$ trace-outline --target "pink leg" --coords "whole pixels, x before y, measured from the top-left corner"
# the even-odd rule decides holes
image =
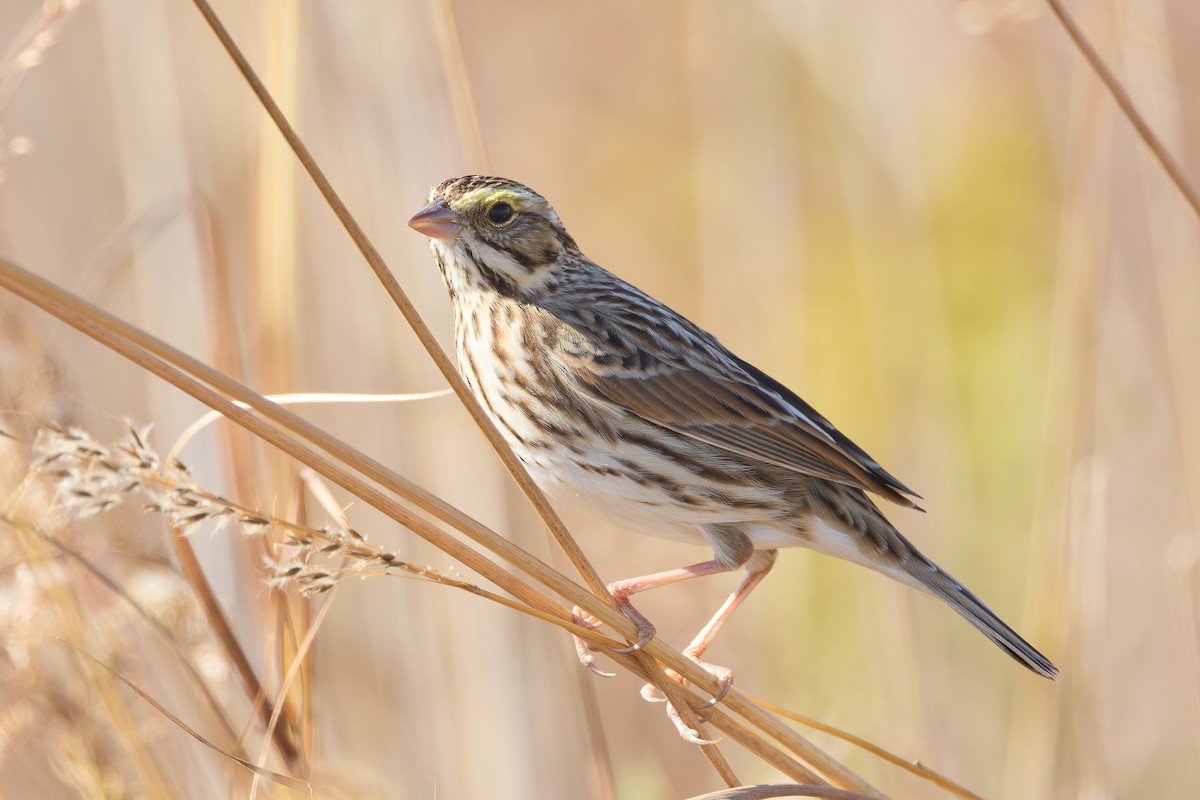
[[[683,652],[690,658],[718,677],[721,687],[717,694],[706,706],[713,705],[721,700],[732,686],[733,674],[729,669],[699,661],[725,623],[772,568],[776,558],[776,550],[756,551],[746,566],[747,574],[718,610]],[[614,582],[607,587],[621,609],[638,625],[640,636],[637,644],[614,652],[635,652],[651,640],[656,632],[653,624],[628,601],[634,594],[702,576],[726,572],[731,569],[712,559],[706,562]],[[598,674],[607,675],[594,666],[594,660],[587,651],[589,647],[580,639],[576,642],[582,662]],[[587,620],[581,609],[576,609],[577,619],[598,624],[596,620]],[[652,699],[645,689],[654,689],[650,684],[643,688],[643,696]]]
[[[719,631],[750,593],[763,579],[771,569],[775,561],[776,551],[758,551],[747,565],[747,574],[728,598],[683,652],[697,662],[709,646]]]
[[[634,594],[697,577],[729,571],[728,567],[723,566],[715,560],[614,582],[608,586],[608,590],[624,613],[638,625],[639,639],[637,644],[612,651],[618,653],[629,653],[638,651],[654,637],[656,630],[652,623],[632,605],[629,599]],[[576,644],[581,660],[592,671],[602,675],[594,665],[594,660],[587,653],[589,646],[577,639]],[[575,614],[577,622],[600,624],[576,607]]]
[[[729,571],[729,567],[723,566],[714,560],[668,570],[643,576],[617,581],[607,587],[620,607],[641,626],[653,628],[647,619],[633,607],[629,600],[635,594],[697,577]]]
[[[720,687],[715,696],[697,710],[713,706],[722,700],[732,687],[735,674],[730,669],[702,661],[701,657],[725,623],[759,583],[763,580],[774,564],[776,551],[757,551],[753,560],[747,564],[747,574],[710,620],[682,652],[708,671],[716,676]]]

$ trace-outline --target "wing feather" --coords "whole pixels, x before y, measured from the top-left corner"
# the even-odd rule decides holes
[[[798,473],[870,491],[902,505],[917,507],[906,495],[917,496],[878,465],[874,460],[788,389],[726,351],[724,375],[687,363],[669,363],[643,348],[630,346],[619,360],[597,357],[583,349],[567,356],[567,366],[594,401],[619,406],[649,422],[740,456],[791,470]],[[623,364],[637,363],[638,369],[628,369]]]

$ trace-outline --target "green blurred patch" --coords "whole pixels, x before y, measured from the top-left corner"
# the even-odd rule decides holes
[[[937,254],[938,277],[943,290],[942,303],[953,361],[954,401],[963,413],[962,430],[978,499],[989,508],[1003,508],[1011,494],[1025,495],[1037,460],[1047,379],[1050,310],[1054,281],[1058,194],[1048,136],[1036,110],[997,92],[978,91],[974,106],[954,108],[959,136],[931,147],[931,177],[928,210],[928,234]]]

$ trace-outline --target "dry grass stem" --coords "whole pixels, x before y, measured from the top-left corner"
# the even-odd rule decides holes
[[[409,563],[391,552],[370,543],[355,530],[332,527],[311,528],[259,512],[212,493],[196,485],[187,467],[176,458],[163,461],[149,444],[149,428],[128,427],[125,438],[115,446],[102,444],[80,429],[49,425],[40,431],[34,446],[37,457],[30,468],[54,478],[63,507],[82,518],[113,509],[136,489],[147,496],[143,510],[166,515],[177,532],[187,537],[201,527],[215,524],[217,531],[233,521],[248,535],[259,535],[272,528],[284,534],[278,543],[288,553],[267,563],[267,585],[279,589],[294,589],[305,595],[326,593],[346,576],[401,574],[441,583],[479,595],[485,594],[477,585],[445,575],[431,567]],[[334,559],[345,559],[351,566],[336,566],[325,563]]]
[[[368,394],[354,393],[291,393],[263,395],[266,399],[281,406],[312,404],[340,404],[409,402],[419,400],[440,398],[449,394],[449,389],[419,393]],[[200,417],[181,434],[174,443],[168,453],[167,459],[170,460],[178,456],[191,440],[201,431],[225,416],[215,411],[210,411]],[[251,408],[243,403],[238,403],[239,407]]]
[[[751,700],[765,709],[785,718],[845,741],[905,770],[918,777],[928,781],[965,800],[983,800],[979,796],[915,760],[904,759],[867,740],[835,727],[776,705],[762,698],[750,696]]]
[[[489,162],[483,133],[463,51],[463,46],[453,5],[452,0],[431,0],[430,4],[434,20],[434,25],[443,67],[449,86],[456,126],[463,140],[462,145],[469,163],[478,165],[479,171],[487,171],[486,166]]]
[[[570,612],[493,562],[454,539],[362,479],[359,475],[381,476],[390,489],[454,522],[457,529],[575,604],[629,636],[632,626],[628,619],[539,560],[443,502],[257,394],[126,323],[112,317],[14,265],[0,259],[0,284],[124,355],[222,413],[384,513],[531,606],[568,621]],[[723,701],[726,707],[745,717],[831,783],[871,793],[869,785],[735,691]],[[683,689],[657,668],[643,669],[642,657],[652,657],[710,695],[718,690],[713,676],[657,639],[634,657],[644,675],[666,695],[690,729],[701,731]],[[302,433],[338,455],[341,463],[353,464],[355,472],[344,469],[265,420],[249,412],[156,356],[160,354],[229,392],[234,398]],[[181,519],[189,518],[184,509]]]
[[[257,777],[265,777],[292,788],[305,789],[312,796],[312,786],[307,782],[266,769],[222,748],[197,732],[160,703],[152,696],[119,672],[83,650],[73,645],[65,643],[81,656],[105,671],[130,689],[178,727],[194,739],[217,752],[251,772]]]
[[[173,526],[171,530],[170,542],[181,572],[201,606],[211,629],[218,640],[241,684],[244,692],[265,728],[276,715],[274,705],[269,698],[249,658],[237,637],[203,570],[191,544],[182,530]],[[288,734],[292,729],[289,724],[272,728],[272,737],[278,753],[290,770],[295,768],[300,764],[301,753],[296,741]]]
[[[1137,133],[1191,208],[1196,218],[1200,221],[1200,195],[1169,150],[1138,109],[1131,96],[1091,43],[1060,0],[1046,0],[1054,15],[1079,51],[1111,94],[1124,115],[1134,127]]]
[[[855,792],[814,785],[778,785],[767,785],[743,786],[730,789],[694,796],[688,800],[760,800],[764,798],[789,797],[801,797],[824,798],[828,800],[869,800],[868,796]]]
[[[523,607],[468,582],[448,576],[428,566],[412,564],[371,543],[353,529],[304,527],[277,517],[266,516],[198,487],[186,466],[176,458],[163,461],[149,445],[148,430],[129,426],[124,440],[115,446],[102,444],[81,430],[48,426],[39,433],[35,446],[38,456],[31,468],[54,477],[64,506],[82,518],[113,509],[135,490],[147,495],[146,511],[165,514],[184,536],[203,526],[237,524],[246,534],[255,535],[274,528],[283,532],[281,546],[291,552],[267,564],[267,584],[280,589],[295,589],[306,595],[326,593],[346,576],[410,575],[467,591],[559,625],[596,642],[618,645],[581,627]],[[811,780],[817,776],[795,767],[779,752],[762,746],[747,729],[720,711],[713,722],[751,750],[798,779]],[[717,748],[704,745],[703,750],[726,781],[737,785],[737,778]],[[273,731],[282,704],[277,702],[266,730]],[[298,652],[306,653],[318,626],[314,625]],[[299,665],[294,661],[284,682],[285,687]],[[330,564],[331,558],[350,561],[349,567]],[[637,661],[626,656],[635,670]]]

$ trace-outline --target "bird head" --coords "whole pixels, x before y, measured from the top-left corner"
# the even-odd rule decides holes
[[[429,237],[440,267],[452,291],[461,291],[472,287],[493,289],[509,295],[531,295],[546,287],[561,268],[564,254],[579,252],[554,210],[542,196],[527,187],[507,179],[472,175],[448,180],[431,191],[428,205],[410,219],[409,226]]]

